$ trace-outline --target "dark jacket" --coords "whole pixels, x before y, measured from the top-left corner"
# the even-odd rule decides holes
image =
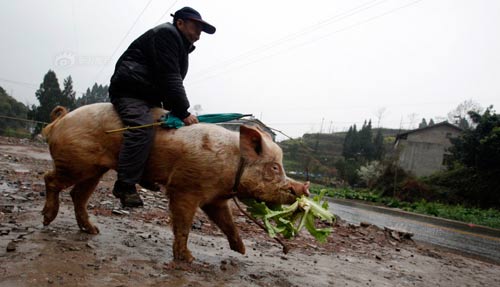
[[[164,108],[170,110],[173,114],[182,119],[189,116],[189,104],[183,84],[183,80],[188,70],[188,54],[195,48],[176,27],[169,23],[165,23],[149,30],[133,42],[118,60],[110,83],[109,92],[111,99],[127,97],[142,99],[155,106],[159,106],[163,103]]]

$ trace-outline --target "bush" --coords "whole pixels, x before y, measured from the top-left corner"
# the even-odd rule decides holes
[[[360,167],[357,173],[359,177],[364,183],[366,187],[371,188],[372,188],[377,179],[379,178],[383,171],[383,167],[381,163],[378,161],[371,161],[365,165]]]
[[[385,168],[382,173],[380,177],[374,182],[373,189],[379,191],[384,196],[393,196],[399,194],[399,187],[403,181],[407,179],[410,175],[405,171],[398,166],[394,162],[390,162],[385,164]],[[394,187],[396,182],[396,188]]]
[[[422,199],[429,201],[436,200],[436,195],[432,194],[429,187],[424,183],[420,181],[415,178],[408,177],[402,181],[398,188],[398,191],[396,195],[398,199],[404,201],[409,202],[413,202],[418,201]]]
[[[19,129],[7,128],[0,133],[3,136],[7,137],[24,138],[28,138],[31,136],[29,132],[24,129],[18,128]]]
[[[494,228],[500,228],[500,211],[493,209],[488,209],[468,208],[461,205],[449,205],[433,202],[427,202],[423,200],[412,204],[412,205],[407,208],[403,208],[408,211],[440,217],[464,222],[487,226]]]
[[[435,202],[429,202],[424,199],[410,203],[410,202],[401,201],[395,198],[389,197],[381,197],[379,194],[365,190],[355,190],[347,188],[337,189],[327,188],[326,193],[328,197],[361,200],[379,203],[389,207],[398,208],[408,211],[461,221],[464,222],[487,226],[494,228],[500,228],[500,211],[495,209],[489,209],[469,208],[459,204],[455,205],[451,205]],[[314,185],[310,188],[311,192],[319,194],[321,190],[326,188],[324,186]]]
[[[348,160],[341,159],[336,162],[335,165],[340,177],[344,182],[348,182],[351,186],[356,186],[359,182],[359,176],[357,172],[357,171],[360,167],[361,164],[353,159],[346,159]]]
[[[458,166],[451,170],[440,172],[423,179],[423,181],[431,187],[435,194],[439,195],[439,199],[450,204],[465,204],[469,206],[479,206],[485,208],[495,207],[500,208],[500,196],[499,189],[500,183],[499,170],[494,170],[478,172],[477,169]]]
[[[482,115],[473,111],[469,111],[468,114],[476,127],[473,129],[466,129],[460,137],[450,139],[452,145],[449,149],[450,154],[447,157],[449,168],[447,172],[440,173],[429,178],[428,182],[447,192],[449,196],[449,201],[456,202],[463,201],[470,205],[475,205],[485,207],[493,207],[500,208],[500,136],[500,115],[496,114],[491,105]]]
[[[327,188],[325,195],[330,197],[347,199],[360,200],[374,202],[378,202],[380,198],[379,194],[366,190],[355,190],[348,188]],[[311,192],[315,194],[319,194],[321,190],[325,189],[325,186],[313,185],[310,189]]]

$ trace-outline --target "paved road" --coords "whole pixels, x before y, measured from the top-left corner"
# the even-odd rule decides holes
[[[382,227],[387,227],[413,233],[414,240],[428,243],[456,250],[476,256],[482,257],[500,263],[500,230],[467,225],[453,221],[438,219],[434,217],[423,216],[387,208],[375,207],[370,205],[348,200],[340,200],[334,199],[330,206],[330,211],[348,222],[355,224],[362,222],[367,222]]]

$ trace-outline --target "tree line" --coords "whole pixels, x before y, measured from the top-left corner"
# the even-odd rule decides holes
[[[373,132],[371,118],[367,123],[366,119],[362,127],[358,132],[356,124],[350,126],[344,140],[342,148],[342,155],[343,157],[336,161],[335,166],[338,172],[338,176],[343,182],[355,186],[359,184],[360,180],[359,170],[363,165],[367,165],[371,163],[380,161],[384,158],[386,151],[384,143],[384,137],[382,133],[382,129],[377,129],[377,133],[373,137]]]
[[[87,88],[86,92],[77,98],[73,85],[73,78],[69,76],[63,80],[63,85],[62,90],[56,74],[53,70],[49,70],[44,76],[43,80],[36,92],[35,95],[39,102],[39,105],[34,104],[27,106],[17,101],[12,97],[0,86],[0,115],[14,118],[31,120],[37,122],[41,122],[46,123],[50,122],[50,112],[58,105],[66,107],[69,111],[84,105],[101,102],[109,102],[108,91],[108,86],[95,83],[92,87]],[[43,126],[43,123],[38,123],[34,125],[18,120],[3,118],[0,124],[0,134],[8,136],[25,136],[31,134],[36,134],[40,132]]]
[[[393,137],[384,137],[384,134],[390,134],[392,130],[380,128],[373,129],[371,120],[365,121],[360,130],[355,124],[349,127],[348,131],[330,134],[305,134],[302,138],[295,140],[287,140],[279,143],[284,153],[284,162],[286,169],[292,171],[294,176],[325,183],[337,182],[341,181],[355,186],[359,180],[358,171],[361,166],[373,161],[379,161],[383,159],[386,153],[386,149],[392,142]]]
[[[23,104],[17,101],[12,97],[0,86],[0,114],[2,117],[0,120],[0,134],[7,136],[16,136],[17,134],[27,136],[26,128],[27,126],[27,122],[16,120],[12,118],[18,118],[27,119],[28,108]]]
[[[365,121],[360,131],[358,131],[356,125],[350,126],[344,140],[342,156],[343,155],[345,159],[354,159],[360,161],[366,161],[381,160],[384,155],[384,139],[380,128],[378,130],[375,137],[373,137],[372,124],[371,119],[367,122]]]

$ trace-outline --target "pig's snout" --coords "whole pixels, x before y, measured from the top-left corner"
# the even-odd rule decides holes
[[[288,184],[288,189],[294,194],[298,197],[303,195],[308,196],[310,195],[309,189],[310,185],[310,182],[308,181],[304,183],[301,183],[293,180],[289,178],[287,178]]]

